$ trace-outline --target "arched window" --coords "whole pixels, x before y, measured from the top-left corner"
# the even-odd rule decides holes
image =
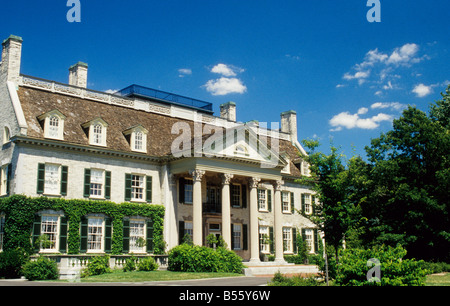
[[[49,119],[49,131],[48,133],[49,137],[54,138],[58,138],[59,136],[59,118],[56,116],[51,116]]]
[[[102,144],[102,130],[103,126],[100,124],[95,124],[93,127],[93,143],[96,144]]]

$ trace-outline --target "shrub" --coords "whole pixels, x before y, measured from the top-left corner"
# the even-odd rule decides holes
[[[137,260],[133,255],[125,260],[125,263],[123,267],[123,272],[133,271],[136,270],[136,262]]]
[[[82,274],[83,277],[88,276],[98,275],[111,272],[111,270],[109,266],[109,256],[97,256],[89,259],[87,266],[84,270]]]
[[[137,265],[138,270],[141,271],[153,271],[157,269],[158,268],[158,264],[155,261],[153,257],[147,257],[140,259],[140,260]]]
[[[417,261],[413,259],[403,259],[407,252],[400,245],[395,248],[383,246],[367,250],[357,249],[347,249],[341,251],[337,267],[336,284],[341,285],[368,286],[366,285],[396,286],[411,285],[419,286],[423,286],[425,283],[426,270],[422,269],[423,261]],[[380,262],[380,267],[381,276],[379,280],[370,282],[367,275],[372,266],[368,267],[368,262],[371,258],[376,259]]]
[[[58,279],[59,275],[57,264],[56,262],[46,257],[41,256],[35,261],[30,261],[26,263],[23,267],[22,273],[27,279],[31,281],[38,280],[51,280]]]
[[[21,271],[22,267],[29,259],[28,254],[22,248],[13,249],[7,250],[0,252],[0,277],[9,278],[17,278],[21,276]]]
[[[315,276],[305,277],[300,276],[298,275],[290,277],[285,276],[281,273],[278,271],[274,276],[271,282],[267,285],[272,286],[318,286],[322,285],[323,281],[318,280]]]
[[[168,258],[168,270],[172,271],[195,272],[224,272],[241,273],[242,271],[243,265],[240,257],[233,252],[219,246],[216,250],[207,247],[199,246],[191,246],[186,244],[182,244],[170,250]]]

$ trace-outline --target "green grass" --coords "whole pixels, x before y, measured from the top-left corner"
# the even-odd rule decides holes
[[[426,286],[450,286],[450,273],[448,272],[446,273],[441,273],[437,274],[427,275],[426,282]]]
[[[100,275],[92,276],[84,278],[81,278],[81,282],[139,282],[162,281],[178,280],[201,279],[208,278],[231,277],[236,277],[243,276],[242,274],[232,273],[206,273],[184,272],[176,272],[160,270],[154,271],[140,271],[124,272],[121,270],[113,270],[113,272]]]

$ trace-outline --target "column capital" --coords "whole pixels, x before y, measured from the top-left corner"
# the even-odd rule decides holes
[[[273,181],[272,183],[274,187],[274,190],[277,191],[281,191],[281,187],[284,183],[284,181],[282,180],[275,180],[277,181]]]
[[[203,176],[205,173],[205,171],[204,170],[200,170],[196,169],[194,170],[190,170],[189,173],[193,178],[194,181],[201,181]]]
[[[230,184],[231,179],[235,176],[232,174],[227,173],[223,173],[222,176],[222,184],[225,185],[226,185]]]
[[[257,188],[259,183],[261,180],[261,178],[257,177],[252,177],[248,179],[250,188]]]

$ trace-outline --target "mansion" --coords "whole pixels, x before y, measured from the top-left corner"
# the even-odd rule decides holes
[[[233,101],[220,105],[220,116],[215,116],[210,103],[137,85],[131,85],[113,94],[87,89],[88,64],[78,62],[69,68],[68,84],[21,74],[22,38],[12,35],[3,41],[0,71],[0,197],[18,194],[34,197],[107,201],[118,203],[140,203],[144,205],[162,205],[164,209],[163,237],[168,251],[189,237],[195,245],[206,245],[208,235],[221,236],[229,249],[233,250],[246,261],[259,262],[262,254],[274,254],[276,262],[284,262],[283,256],[296,254],[296,235],[303,235],[311,253],[318,251],[317,226],[309,220],[315,198],[310,186],[301,183],[301,177],[310,175],[308,166],[300,157],[307,154],[298,141],[296,111],[281,112],[279,128],[270,129],[255,121],[244,123],[237,121],[237,107]],[[62,225],[68,226],[62,211],[47,210],[36,213],[39,234],[47,235],[54,243],[41,248],[40,253],[63,253],[67,248],[61,246]],[[80,253],[105,253],[105,237],[111,226],[103,214],[93,213],[86,216],[84,227],[87,244]],[[139,238],[148,239],[152,232],[147,230],[148,221],[138,215],[130,215],[126,221],[130,245],[126,252],[143,253],[147,251],[138,245]],[[0,210],[0,244],[3,240],[6,215]]]

